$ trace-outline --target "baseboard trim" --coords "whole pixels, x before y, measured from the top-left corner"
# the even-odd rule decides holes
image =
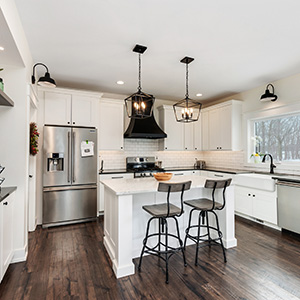
[[[25,244],[27,245],[22,248],[16,249],[15,248],[12,260],[11,264],[12,263],[16,263],[26,261],[28,253],[28,244]]]

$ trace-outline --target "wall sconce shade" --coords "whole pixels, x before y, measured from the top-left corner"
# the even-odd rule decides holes
[[[47,66],[41,63],[37,63],[33,66],[32,83],[33,84],[35,84],[36,81],[35,76],[35,68],[39,65],[41,65],[45,67],[46,68],[46,72],[44,76],[39,78],[37,84],[44,87],[51,87],[55,88],[56,87],[56,83],[54,79],[50,77],[50,74]]]
[[[273,102],[277,100],[278,96],[274,94],[274,86],[272,84],[268,84],[266,88],[265,93],[261,96],[260,101],[262,102],[273,101]],[[272,88],[272,92],[269,91],[269,87]]]

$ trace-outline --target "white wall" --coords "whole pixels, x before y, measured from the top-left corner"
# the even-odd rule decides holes
[[[6,178],[3,186],[17,186],[15,206],[14,227],[14,247],[15,251],[13,261],[21,261],[25,259],[27,255],[27,245],[28,241],[27,226],[28,184],[28,167],[29,145],[29,100],[27,96],[27,84],[29,84],[31,68],[33,63],[24,32],[19,19],[18,13],[13,1],[9,0],[0,0],[0,9],[10,31],[9,33],[13,38],[21,59],[21,64],[12,66],[4,65],[5,70],[1,74],[5,84],[5,92],[11,97],[15,104],[15,107],[4,107],[0,106],[0,139],[1,143],[0,152],[0,161],[6,168],[2,175]],[[9,49],[4,50],[9,52]]]

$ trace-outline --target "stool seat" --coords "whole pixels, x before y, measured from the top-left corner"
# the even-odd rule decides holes
[[[223,204],[216,202],[214,204],[212,200],[205,198],[199,198],[201,199],[190,200],[184,201],[184,203],[190,206],[199,210],[205,211],[210,210],[213,208],[213,203],[215,208],[215,209],[219,209],[221,208]]]
[[[162,203],[164,204],[147,205],[142,207],[143,209],[153,216],[158,217],[165,217],[170,216],[170,217],[178,215],[180,215],[182,209],[170,203],[169,206],[169,216],[168,213],[168,204],[166,203]]]

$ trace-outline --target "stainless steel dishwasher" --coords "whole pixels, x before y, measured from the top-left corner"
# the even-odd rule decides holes
[[[279,180],[277,181],[278,203],[278,226],[285,229],[298,233],[300,233],[300,217],[299,219],[300,213],[300,183],[293,182],[289,181]]]

